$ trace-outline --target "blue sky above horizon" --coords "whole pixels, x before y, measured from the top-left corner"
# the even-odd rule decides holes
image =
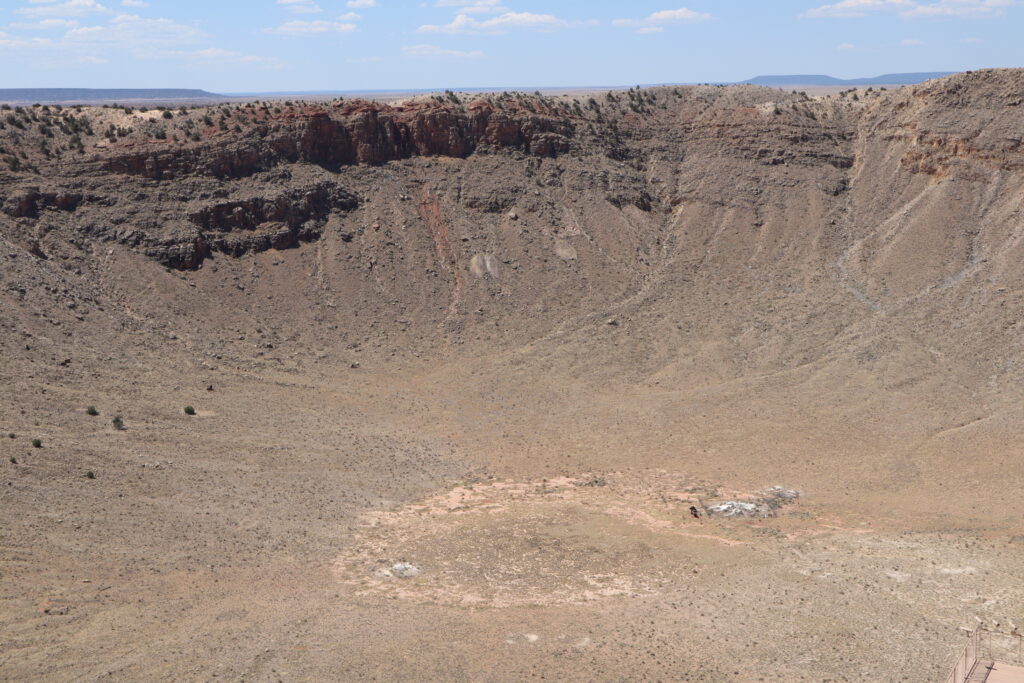
[[[939,71],[1024,66],[1020,35],[1024,25],[1024,0],[654,0],[573,2],[561,0],[161,0],[0,0],[0,87],[189,87],[221,92],[586,86],[737,81],[761,74],[823,73],[839,77],[862,77],[894,72]]]

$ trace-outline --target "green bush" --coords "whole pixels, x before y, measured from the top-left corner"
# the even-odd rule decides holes
[[[90,479],[94,479],[95,475],[93,471],[87,471],[85,475],[86,478]]]
[[[91,416],[96,416],[99,414],[97,409],[93,406],[89,406],[86,410],[86,413]]]
[[[186,415],[188,415],[192,416],[196,414],[196,412],[193,406],[189,405],[184,408],[184,411]]]
[[[120,431],[124,429],[124,425],[122,417],[119,415],[117,415],[113,418],[112,423],[115,429]]]
[[[34,438],[32,442],[32,446],[37,449],[42,447],[42,443],[41,439],[37,438]]]

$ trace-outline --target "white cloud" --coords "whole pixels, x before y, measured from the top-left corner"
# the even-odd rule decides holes
[[[405,46],[401,48],[403,56],[411,58],[422,59],[478,59],[484,57],[484,53],[480,51],[465,51],[446,49],[432,45],[415,45],[413,46]]]
[[[65,34],[63,43],[82,48],[106,47],[108,46],[134,48],[139,48],[157,45],[177,45],[195,43],[205,38],[206,34],[194,27],[164,18],[143,18],[136,15],[118,15],[109,24],[96,26],[85,26],[73,28]]]
[[[836,4],[824,5],[807,11],[802,16],[808,18],[841,18],[860,17],[872,12],[885,11],[905,11],[913,7],[911,0],[842,0]]]
[[[239,53],[219,48],[211,48],[193,51],[191,54],[195,56],[207,59],[235,58],[243,56]]]
[[[267,68],[278,68],[282,65],[278,58],[250,55],[215,47],[209,47],[201,49],[189,50],[165,49],[150,49],[139,52],[136,56],[141,59],[160,60],[171,60],[181,63],[184,67],[208,69],[243,65]]]
[[[263,33],[296,36],[300,35],[318,35],[348,33],[358,30],[356,24],[336,21],[317,20],[309,21],[294,20],[285,23],[275,28],[264,29]]]
[[[321,7],[311,0],[277,0],[277,4],[283,5],[289,10],[295,13],[305,14],[318,13],[323,11]]]
[[[999,16],[1008,7],[1018,4],[1018,0],[933,0],[929,3],[918,0],[840,0],[840,2],[820,6],[809,10],[802,14],[802,18],[855,18],[877,13],[893,13],[905,18],[941,17],[981,18]]]
[[[902,46],[909,46],[907,47],[916,46],[922,46],[926,44],[923,40],[915,39],[905,39],[898,43]]]
[[[675,10],[665,10],[653,13],[648,18],[648,22],[657,23],[690,22],[710,19],[711,15],[704,13],[700,13],[684,8],[680,8]]]
[[[95,0],[66,0],[65,2],[55,3],[51,2],[42,6],[20,8],[15,11],[23,16],[38,17],[76,17],[111,13],[109,9]]]
[[[60,19],[44,19],[27,26],[34,28],[52,27],[69,29],[57,40],[11,36],[0,32],[0,49],[11,49],[20,57],[30,59],[37,67],[58,68],[107,64],[126,57],[137,59],[172,60],[196,67],[242,64],[270,67],[280,66],[279,59],[244,54],[214,47],[188,49],[184,46],[200,45],[210,37],[195,27],[164,18],[144,18],[136,15],[123,14],[112,17],[108,22],[95,25],[79,26],[74,20]]]
[[[712,15],[698,12],[685,8],[674,9],[655,12],[643,19],[615,19],[612,23],[615,27],[636,28],[639,34],[662,32],[665,26],[673,24],[693,23],[713,19]]]
[[[13,28],[32,30],[45,30],[68,29],[77,26],[78,22],[74,20],[64,19],[43,19],[32,23],[14,23],[10,25]]]
[[[148,3],[143,0],[122,0],[121,5],[126,7],[141,8],[148,7]]]
[[[458,14],[451,23],[444,25],[423,25],[416,30],[421,33],[478,34],[495,34],[508,32],[514,30],[525,30],[550,32],[579,25],[579,22],[570,22],[548,14],[537,14],[526,12],[506,12],[495,17],[481,21],[466,14]]]
[[[5,50],[22,50],[35,47],[49,47],[54,43],[51,40],[42,38],[27,38],[8,34],[0,31],[0,49]]]
[[[1006,8],[1016,4],[1015,0],[941,0],[934,3],[920,3],[911,11],[904,15],[910,18],[917,17],[965,17],[970,18],[974,17],[981,18],[998,16],[1002,14]]]
[[[280,67],[280,60],[274,57],[267,57],[245,54],[220,48],[212,47],[179,54],[183,57],[199,63],[220,65],[229,64],[242,64],[259,65],[271,67]]]
[[[507,12],[507,8],[502,5],[500,0],[437,0],[434,7],[453,7],[458,8],[458,14],[493,14]]]
[[[366,8],[372,8],[377,6],[376,0],[348,0],[346,6],[353,9]]]

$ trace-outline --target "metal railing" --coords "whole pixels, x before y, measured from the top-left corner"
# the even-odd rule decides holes
[[[999,662],[1010,665],[1024,666],[1024,635],[1015,629],[1009,633],[981,628],[979,632],[979,652],[978,657],[987,660]]]
[[[1000,662],[1024,667],[1024,635],[1016,630],[1008,633],[981,627],[967,632],[967,642],[944,683],[966,683],[971,676],[979,662]]]
[[[965,683],[973,671],[978,661],[979,641],[979,631],[976,630],[968,632],[968,640],[966,645],[954,665],[952,670],[946,679],[945,683]]]

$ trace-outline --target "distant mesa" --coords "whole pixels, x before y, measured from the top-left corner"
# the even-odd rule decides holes
[[[27,89],[0,89],[0,103],[13,104],[92,104],[134,102],[156,103],[165,102],[204,102],[212,100],[224,100],[223,96],[197,89],[98,89],[76,88],[29,88]]]
[[[890,85],[913,85],[929,80],[948,76],[955,72],[921,72],[919,73],[905,73],[887,74],[871,78],[841,79],[825,75],[763,75],[741,82],[745,84],[775,87],[814,86],[867,86]]]

